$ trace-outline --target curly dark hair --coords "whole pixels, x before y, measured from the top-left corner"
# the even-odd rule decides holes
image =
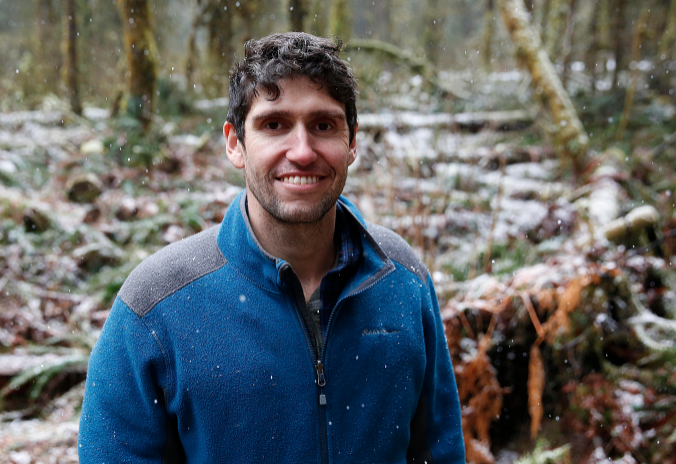
[[[269,94],[269,100],[273,101],[280,97],[279,81],[296,77],[306,77],[327,91],[332,98],[344,104],[349,133],[349,142],[352,143],[357,122],[356,99],[357,94],[356,81],[350,68],[339,56],[343,43],[338,39],[334,41],[300,32],[277,33],[257,40],[249,40],[244,46],[245,58],[233,65],[230,74],[230,96],[227,120],[234,126],[238,140],[244,144],[245,120],[260,87]]]

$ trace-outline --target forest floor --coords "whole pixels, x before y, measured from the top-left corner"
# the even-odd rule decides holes
[[[395,230],[409,241],[428,266],[438,292],[463,406],[463,427],[470,462],[550,462],[676,462],[676,377],[673,373],[676,300],[671,231],[676,228],[672,198],[674,148],[655,154],[654,147],[676,128],[676,109],[668,101],[647,97],[637,103],[628,135],[618,143],[612,143],[619,109],[614,99],[581,97],[576,101],[592,140],[592,158],[597,162],[581,180],[573,177],[543,136],[542,116],[528,107],[526,98],[505,102],[491,89],[522,96],[527,84],[519,73],[493,74],[478,82],[465,75],[448,76],[477,96],[448,111],[413,78],[395,86],[385,74],[379,85],[392,87],[389,93],[362,92],[358,153],[344,192],[370,220]],[[12,103],[0,117],[0,397],[0,463],[77,463],[77,430],[87,358],[123,280],[140,261],[162,247],[220,222],[227,207],[244,186],[243,175],[227,162],[221,129],[227,101],[195,102],[191,114],[155,119],[151,133],[144,136],[133,120],[109,118],[106,110],[90,107],[80,117],[69,113],[58,99],[48,97],[26,109]],[[650,205],[649,219],[636,222],[629,212]],[[624,227],[619,239],[607,240],[613,226]]]

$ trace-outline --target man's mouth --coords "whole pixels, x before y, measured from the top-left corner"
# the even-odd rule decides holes
[[[292,184],[297,185],[304,185],[317,183],[320,177],[314,176],[289,176],[287,177],[282,177],[281,180],[284,183]]]

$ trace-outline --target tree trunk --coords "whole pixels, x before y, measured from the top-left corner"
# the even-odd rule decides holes
[[[203,21],[204,10],[202,6],[201,0],[197,0],[197,10],[194,17],[189,37],[187,58],[185,68],[185,73],[188,89],[193,88],[193,76],[199,60],[199,56],[196,43],[196,39],[198,28],[202,25]]]
[[[592,17],[590,25],[589,36],[590,40],[586,49],[585,60],[585,66],[589,71],[591,79],[591,93],[593,96],[596,92],[596,85],[598,66],[598,54],[600,38],[600,28],[598,27],[600,4],[600,0],[594,0]]]
[[[77,114],[82,114],[82,109],[79,97],[77,61],[77,51],[76,42],[77,32],[76,9],[76,0],[64,0],[63,17],[62,44],[62,52],[63,58],[62,75],[63,85],[70,104],[70,109]]]
[[[613,33],[614,41],[613,46],[614,50],[615,68],[613,71],[612,83],[611,90],[616,90],[619,84],[618,80],[619,72],[624,63],[624,45],[623,40],[625,32],[625,14],[626,0],[616,0],[616,8],[613,17]]]
[[[127,105],[128,113],[142,122],[144,128],[148,128],[153,107],[156,72],[157,51],[151,21],[150,11],[146,0],[117,0],[117,5],[123,24],[124,41],[128,64],[127,79],[127,87],[129,95]]]
[[[308,30],[315,35],[324,36],[327,34],[327,28],[329,13],[326,3],[329,0],[311,0],[312,11],[310,16],[311,16],[309,23]]]
[[[254,28],[254,24],[258,21],[256,17],[261,7],[266,5],[262,5],[262,0],[248,0],[234,3],[240,3],[239,10],[235,7],[232,11],[239,11],[241,18],[244,31],[244,42],[252,39],[255,37]]]
[[[484,29],[482,37],[482,45],[481,49],[482,57],[482,66],[485,72],[490,72],[492,67],[492,60],[491,56],[492,44],[495,26],[495,15],[494,0],[487,0],[486,10],[485,11],[483,21]]]
[[[537,22],[534,17],[535,28],[537,28],[536,32],[541,36],[547,25],[548,20],[552,2],[556,0],[542,0],[541,8],[537,17]],[[538,13],[537,9],[535,13]]]
[[[658,56],[656,60],[657,87],[661,94],[668,94],[672,87],[669,85],[670,77],[668,66],[674,56],[673,52],[674,42],[676,39],[676,0],[671,0],[666,23],[663,33],[661,35],[658,50]]]
[[[621,117],[616,137],[616,141],[622,141],[633,105],[634,96],[638,82],[639,72],[638,66],[631,71],[630,82],[625,97],[625,105]],[[641,57],[641,45],[647,29],[647,23],[649,16],[649,8],[644,8],[640,15],[634,30],[631,57],[631,61],[638,63]]]
[[[556,61],[560,56],[562,51],[561,46],[562,41],[561,39],[565,32],[566,24],[566,20],[570,9],[569,4],[569,0],[550,0],[550,7],[546,21],[545,34],[545,48],[552,61]]]
[[[561,79],[565,90],[566,87],[570,62],[572,58],[573,39],[575,26],[574,17],[577,5],[577,0],[570,0],[566,22],[566,27],[563,40],[562,54],[563,58],[563,66]]]
[[[423,35],[424,48],[427,59],[433,66],[437,67],[439,60],[439,53],[443,36],[443,29],[444,15],[439,7],[439,0],[427,0],[423,14]]]
[[[555,125],[554,140],[556,148],[565,160],[569,160],[574,172],[578,175],[582,173],[587,161],[588,137],[572,103],[569,97],[563,88],[560,80],[547,54],[544,50],[539,36],[530,25],[528,20],[529,16],[521,0],[497,0],[497,5],[507,29],[516,47],[516,58],[529,70],[534,94],[549,112]]]
[[[215,84],[216,93],[221,94],[227,90],[229,78],[229,70],[232,58],[232,11],[230,7],[230,0],[212,0],[209,6],[210,19],[208,24],[209,36],[209,45],[208,49],[209,55],[210,72],[209,81]]]
[[[37,69],[34,74],[39,82],[38,88],[44,91],[55,91],[58,84],[60,63],[59,60],[60,56],[54,45],[59,43],[55,40],[55,34],[56,16],[51,0],[36,0],[37,20],[38,21],[35,47],[34,47],[37,65]]]
[[[352,29],[352,14],[349,0],[332,0],[331,5],[329,26],[331,33],[336,36],[344,42],[348,42],[351,37]]]
[[[673,49],[674,41],[676,37],[676,0],[671,0],[670,3],[668,15],[665,27],[660,39],[658,51],[661,60],[670,60]]]
[[[377,39],[390,43],[392,42],[393,30],[392,18],[396,17],[398,2],[380,0],[376,2],[375,9],[375,27],[377,27],[378,32],[376,36]]]
[[[308,0],[289,0],[289,8],[290,22],[291,30],[301,32],[305,30],[304,26],[305,18],[308,14],[309,8]]]

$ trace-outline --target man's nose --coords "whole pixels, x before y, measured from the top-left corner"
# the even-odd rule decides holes
[[[312,135],[304,125],[299,125],[294,129],[291,141],[292,145],[288,151],[286,156],[288,160],[301,165],[308,165],[315,161],[317,157],[314,147],[314,141]]]

